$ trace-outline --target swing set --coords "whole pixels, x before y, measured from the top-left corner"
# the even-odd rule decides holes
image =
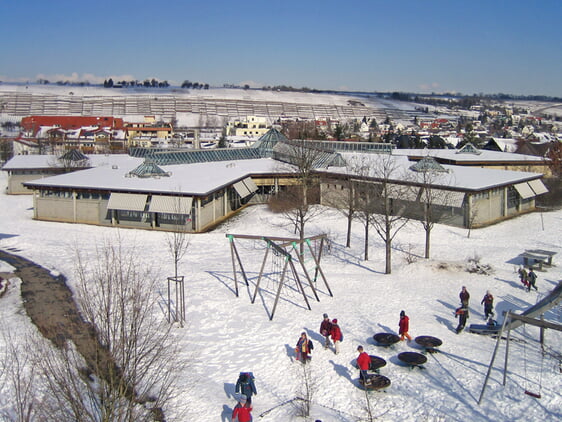
[[[236,240],[258,240],[265,243],[264,254],[252,297],[250,302],[254,303],[262,282],[265,277],[265,270],[268,259],[271,263],[271,275],[276,276],[278,284],[273,307],[270,316],[272,321],[283,288],[291,277],[295,282],[298,291],[302,296],[309,311],[311,308],[305,291],[304,278],[317,301],[319,301],[318,290],[315,285],[319,276],[331,297],[333,295],[320,265],[323,249],[326,243],[326,234],[301,239],[270,236],[258,236],[238,234],[226,234],[230,244],[233,272],[235,284],[235,295],[239,296],[238,278],[237,274],[240,273],[246,286],[250,286],[247,273],[236,245]],[[312,262],[312,268],[309,267]]]
[[[537,389],[531,389],[529,386],[530,382],[527,376],[527,356],[525,342],[524,345],[524,354],[525,394],[539,399],[541,398],[542,378],[544,359],[546,353],[544,349],[544,330],[548,328],[558,331],[562,331],[562,325],[544,321],[541,314],[541,319],[537,319],[526,316],[515,314],[509,311],[505,314],[505,318],[497,337],[497,341],[481,392],[478,402],[479,405],[483,398],[484,392],[487,385],[498,349],[499,344],[502,339],[502,334],[507,327],[505,358],[503,377],[503,385],[506,386],[508,360],[510,341],[510,334],[511,330],[515,326],[523,324],[526,325],[536,326],[540,328],[540,342],[542,350],[540,373]]]

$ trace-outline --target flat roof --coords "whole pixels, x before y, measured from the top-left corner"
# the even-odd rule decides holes
[[[431,182],[433,186],[452,190],[479,191],[493,188],[542,178],[542,174],[538,173],[495,169],[469,167],[454,165],[440,164],[447,172],[433,174]],[[368,160],[370,171],[364,176],[376,179],[376,160],[392,159],[396,167],[390,181],[395,183],[418,184],[424,184],[423,174],[409,169],[415,162],[409,161],[406,155],[381,155],[373,154],[365,155],[342,153],[343,158],[349,162],[356,160]],[[321,170],[333,173],[360,175],[344,167],[332,167]]]
[[[481,154],[463,153],[456,149],[393,149],[392,154],[394,155],[407,156],[413,158],[421,158],[429,156],[454,162],[479,163],[488,164],[510,163],[523,162],[528,164],[531,163],[541,164],[549,160],[543,157],[506,152],[494,151],[478,149]]]
[[[60,168],[64,166],[58,159],[60,155],[50,155],[16,155],[9,160],[1,169],[5,171],[36,169]],[[91,154],[86,156],[90,163],[90,167],[97,167],[119,165],[139,165],[144,159],[133,157],[127,154]]]
[[[30,187],[51,187],[133,192],[153,192],[201,196],[205,196],[236,181],[251,175],[294,173],[295,167],[269,158],[242,160],[159,166],[164,171],[170,173],[169,177],[164,176],[141,178],[129,175],[130,171],[137,167],[143,160],[136,159],[135,163],[130,165],[102,166],[39,179],[24,183]]]

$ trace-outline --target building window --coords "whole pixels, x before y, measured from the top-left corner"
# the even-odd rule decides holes
[[[128,221],[139,222],[146,221],[146,216],[145,218],[144,214],[149,214],[139,211],[121,210],[117,210],[117,216],[120,221]]]
[[[157,217],[157,221],[161,224],[176,225],[185,225],[191,222],[191,214],[180,214],[162,213],[158,213]]]

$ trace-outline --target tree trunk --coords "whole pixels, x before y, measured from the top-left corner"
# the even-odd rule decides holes
[[[391,231],[391,227],[387,218],[387,221],[385,233],[385,258],[386,263],[385,270],[385,274],[390,274],[391,272],[391,246],[392,240]]]
[[[391,240],[387,239],[385,243],[386,267],[385,265],[385,274],[391,274]]]
[[[352,223],[352,215],[350,212],[347,219],[347,230],[346,247],[349,248],[350,246],[351,231]]]
[[[431,230],[428,226],[425,231],[425,258],[428,259],[430,258],[430,234]]]
[[[299,251],[302,258],[304,259],[304,237],[305,223],[304,219],[305,217],[301,212],[299,224],[300,226],[299,231],[300,231],[299,235],[300,241],[300,251]]]
[[[364,259],[366,262],[369,258],[368,253],[369,231],[369,228],[368,219],[366,223],[365,222],[365,227],[364,246]]]

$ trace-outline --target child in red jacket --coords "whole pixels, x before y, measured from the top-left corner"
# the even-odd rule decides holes
[[[339,354],[339,346],[342,339],[342,334],[337,319],[333,319],[330,334],[335,347],[335,354]]]
[[[409,330],[409,317],[406,315],[404,310],[403,309],[400,313],[399,329],[400,339],[402,342],[406,337],[410,342],[412,339],[408,332]]]
[[[239,399],[239,403],[234,407],[232,414],[232,422],[248,422],[252,421],[251,410],[252,412],[252,407],[247,402],[246,395],[241,395]]]
[[[367,372],[370,368],[371,360],[370,356],[364,351],[363,346],[358,346],[356,350],[360,353],[357,359],[357,365],[360,371],[360,378],[365,384],[368,380]]]

